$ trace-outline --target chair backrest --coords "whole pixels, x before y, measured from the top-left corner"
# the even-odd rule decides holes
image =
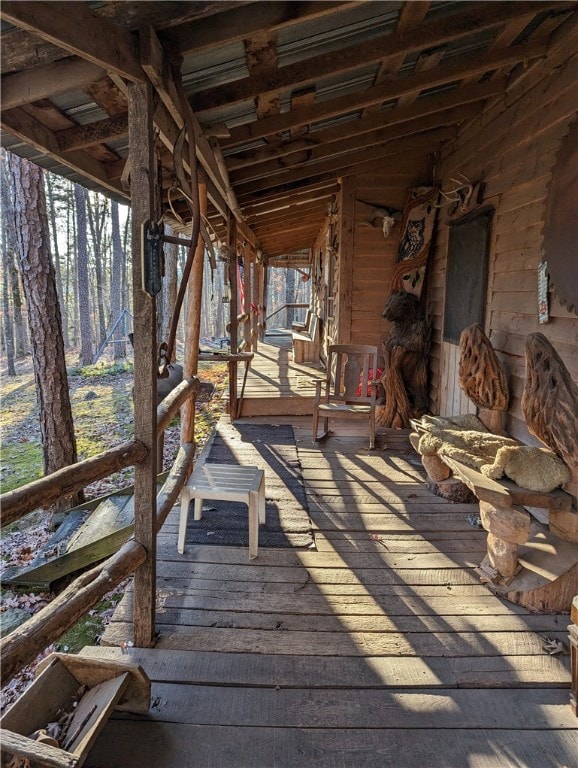
[[[317,333],[319,321],[319,316],[315,313],[311,313],[309,320],[309,323],[307,331],[312,340],[315,341]]]
[[[326,400],[357,403],[375,403],[375,390],[369,383],[376,374],[377,368],[377,347],[368,345],[360,345],[344,344],[342,345],[330,345],[328,349],[328,356],[326,386]]]

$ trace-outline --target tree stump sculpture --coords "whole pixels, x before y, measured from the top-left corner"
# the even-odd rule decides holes
[[[380,426],[399,428],[408,428],[410,417],[419,418],[427,411],[427,352],[428,330],[424,312],[417,297],[404,291],[395,291],[390,296],[383,311],[382,316],[394,324],[386,341],[382,346],[384,358],[384,371],[381,382],[385,390],[385,404],[379,409],[377,421]]]
[[[578,388],[572,379],[568,370],[549,340],[542,333],[533,333],[526,337],[526,356],[525,383],[521,406],[529,430],[564,460],[571,472],[571,478],[565,489],[574,497],[574,507],[578,505]],[[573,512],[560,512],[550,516],[550,524],[562,538],[578,541],[578,515]]]
[[[474,404],[481,409],[479,417],[488,429],[497,434],[503,434],[502,413],[507,411],[509,400],[509,388],[505,373],[488,338],[479,324],[473,324],[463,330],[460,337],[459,380],[459,386]]]

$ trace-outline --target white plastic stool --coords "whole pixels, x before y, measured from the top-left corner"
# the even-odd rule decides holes
[[[203,463],[197,465],[181,492],[181,508],[177,550],[182,554],[184,550],[190,500],[195,499],[194,520],[202,520],[202,507],[204,499],[245,502],[248,506],[249,522],[249,558],[254,560],[258,552],[259,523],[264,524],[266,512],[264,471],[254,466],[245,466]]]

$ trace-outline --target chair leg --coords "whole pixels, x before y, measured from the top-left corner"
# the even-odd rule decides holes
[[[184,554],[185,541],[189,510],[190,498],[190,494],[188,489],[185,485],[181,492],[181,511],[180,516],[177,549],[180,554]]]
[[[249,559],[255,559],[258,554],[259,518],[259,513],[258,509],[259,503],[259,496],[258,492],[250,492],[249,495],[248,511],[249,519]]]
[[[375,447],[375,414],[374,412],[370,414],[370,448],[372,451]]]
[[[318,411],[315,407],[314,409],[313,418],[313,442],[317,442],[318,424],[318,418],[319,416]]]
[[[265,526],[266,522],[266,503],[265,480],[264,472],[261,481],[258,492],[259,518],[259,523]]]
[[[202,519],[202,513],[203,499],[196,496],[194,506],[194,521],[198,521]]]

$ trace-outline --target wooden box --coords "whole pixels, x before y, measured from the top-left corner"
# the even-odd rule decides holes
[[[140,666],[134,664],[53,653],[42,662],[37,673],[37,678],[0,720],[2,753],[2,765],[8,765],[13,755],[28,759],[32,766],[53,766],[57,768],[77,768],[83,764],[98,734],[105,725],[112,709],[144,714],[148,713],[150,702],[150,680]],[[75,707],[62,748],[30,738],[33,733],[59,720],[59,712],[71,709],[82,685],[88,688]]]

